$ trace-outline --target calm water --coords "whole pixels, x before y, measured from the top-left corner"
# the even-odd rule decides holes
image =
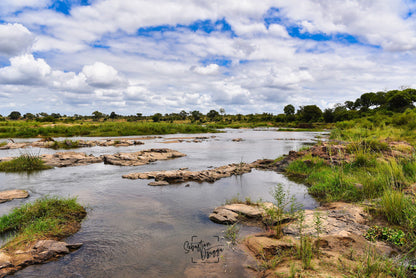
[[[97,155],[107,153],[128,152],[151,148],[170,148],[186,153],[186,157],[135,167],[122,167],[102,164],[54,169],[31,175],[21,174],[0,174],[0,189],[27,189],[32,196],[26,200],[16,200],[0,205],[0,214],[6,214],[13,208],[45,195],[77,196],[80,203],[88,207],[89,212],[79,232],[66,240],[70,243],[81,242],[85,244],[81,249],[54,262],[42,265],[30,266],[14,275],[16,277],[183,277],[198,265],[190,262],[195,255],[185,254],[182,244],[193,236],[212,242],[215,236],[222,236],[225,227],[211,222],[207,217],[215,207],[236,196],[272,201],[270,192],[277,183],[282,183],[307,208],[316,207],[316,203],[306,192],[306,187],[287,180],[284,176],[270,171],[253,171],[238,177],[225,178],[212,184],[190,182],[187,188],[183,184],[155,187],[147,186],[148,180],[129,180],[120,178],[123,174],[157,170],[168,170],[187,167],[191,170],[199,170],[239,162],[250,162],[263,158],[276,158],[313,141],[317,133],[308,132],[290,133],[271,130],[227,130],[227,133],[192,135],[169,135],[161,138],[144,141],[145,145],[126,147],[95,147],[76,150]],[[161,143],[167,138],[182,136],[217,136],[201,143],[179,143],[167,144]],[[40,149],[0,150],[0,157],[19,155],[23,152],[40,153],[50,153],[54,150]],[[221,277],[240,277],[242,266],[238,259],[229,264],[229,272],[221,274]],[[242,234],[255,230],[254,228],[243,228]],[[232,138],[244,138],[243,142],[232,142]],[[224,256],[234,256],[232,251]]]

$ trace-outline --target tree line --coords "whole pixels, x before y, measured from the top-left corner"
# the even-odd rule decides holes
[[[191,121],[192,123],[221,122],[225,123],[240,122],[254,123],[259,122],[275,122],[279,123],[290,122],[308,123],[319,122],[331,123],[346,120],[367,116],[380,111],[385,113],[402,112],[409,108],[414,108],[414,102],[416,102],[416,89],[409,88],[401,90],[393,90],[385,92],[370,92],[362,94],[359,98],[336,104],[334,108],[327,108],[323,111],[316,105],[309,105],[301,106],[296,110],[292,103],[285,106],[282,113],[275,115],[271,113],[251,114],[244,114],[227,115],[222,107],[219,111],[212,109],[206,115],[197,110],[187,112],[183,110],[178,113],[165,113],[167,114],[156,113],[145,117],[141,112],[134,115],[118,115],[115,111],[108,114],[103,113],[99,111],[95,111],[90,115],[81,115],[75,114],[72,116],[62,115],[59,113],[52,113],[50,114],[43,112],[36,114],[28,113],[22,114],[18,111],[13,111],[6,117],[0,116],[0,120],[17,120],[21,119],[42,122],[54,122],[58,121],[71,122],[78,120],[82,120],[103,121],[121,119],[128,121],[149,121],[158,122]]]

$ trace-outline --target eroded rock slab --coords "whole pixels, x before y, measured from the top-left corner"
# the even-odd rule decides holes
[[[86,165],[94,163],[99,163],[103,161],[102,157],[96,157],[92,155],[88,155],[84,153],[76,152],[58,152],[54,154],[48,154],[40,155],[45,164],[54,167],[62,167],[75,166]]]
[[[262,220],[263,216],[265,215],[265,211],[263,207],[273,206],[273,203],[264,203],[262,206],[258,205],[236,204],[225,205],[215,208],[213,212],[209,216],[210,220],[216,223],[221,224],[227,224],[225,225],[233,224],[240,221],[255,220]]]
[[[0,277],[4,277],[8,275],[12,274],[21,269],[27,266],[35,264],[45,263],[56,258],[63,256],[81,247],[83,243],[69,244],[61,241],[51,240],[39,240],[32,246],[28,248],[23,250],[10,251],[0,250]]]
[[[8,191],[4,191],[0,192],[0,203],[2,203],[13,200],[14,199],[21,199],[29,197],[29,195],[28,191],[24,190],[6,190]]]
[[[112,155],[103,155],[102,157],[105,164],[109,164],[123,166],[136,166],[148,164],[155,161],[160,160],[164,160],[176,158],[186,156],[186,155],[180,152],[169,149],[164,148],[160,149],[156,149],[144,150],[138,152],[130,153],[119,153]]]
[[[235,175],[239,175],[250,172],[252,168],[251,164],[242,163],[237,164],[231,164],[223,166],[208,170],[197,171],[179,170],[162,171],[158,171],[139,173],[134,173],[123,175],[123,178],[134,179],[155,179],[155,181],[164,181],[169,183],[169,184],[185,182],[185,181],[208,182],[214,182],[222,178],[229,177]]]

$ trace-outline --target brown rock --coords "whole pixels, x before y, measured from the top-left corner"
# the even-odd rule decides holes
[[[272,238],[259,235],[261,236],[251,236],[245,239],[245,244],[253,253],[258,255],[262,254],[266,259],[269,259],[276,255],[277,255],[284,251],[297,248],[295,244],[290,237],[284,237],[280,239]]]
[[[138,166],[143,165],[159,160],[165,160],[180,157],[186,156],[186,155],[177,151],[169,149],[151,149],[132,153],[118,153],[114,155],[103,155],[102,157],[105,164],[109,164],[123,166]]]
[[[15,199],[20,199],[29,197],[29,195],[28,191],[24,190],[7,190],[9,191],[4,191],[0,192],[0,203],[6,202]]]
[[[54,167],[61,167],[76,166],[102,162],[102,157],[96,157],[92,155],[86,155],[85,153],[73,152],[58,152],[54,154],[46,154],[41,156],[41,157],[45,164]]]
[[[238,214],[234,212],[227,209],[222,208],[224,207],[218,207],[220,208],[216,208],[209,216],[209,219],[214,222],[216,223],[223,224],[233,224],[237,222],[238,220]]]
[[[11,261],[11,257],[5,253],[0,251],[0,269],[7,267],[12,265]]]
[[[160,186],[169,185],[169,183],[165,181],[154,181],[156,182],[152,182],[148,183],[148,185],[153,186]]]

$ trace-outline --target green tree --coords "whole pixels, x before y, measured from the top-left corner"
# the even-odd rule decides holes
[[[160,122],[162,118],[163,117],[161,113],[155,113],[152,117],[153,122]]]
[[[194,122],[200,120],[203,115],[203,114],[196,110],[190,112],[191,116],[191,121]]]
[[[98,120],[105,117],[105,114],[98,111],[94,111],[92,114],[93,120]]]
[[[316,122],[320,120],[322,115],[322,111],[321,110],[318,106],[314,105],[309,105],[305,106],[301,106],[299,110],[298,111],[298,115],[301,121],[308,122]]]
[[[207,113],[207,117],[208,117],[210,121],[214,121],[216,117],[217,118],[219,116],[219,112],[218,112],[215,110],[211,110]]]
[[[9,115],[8,117],[12,120],[17,120],[21,117],[21,113],[17,111],[12,111]]]
[[[32,120],[35,118],[35,115],[31,113],[27,113],[23,115],[24,120],[25,119]]]
[[[293,105],[289,104],[290,105],[286,105],[284,108],[284,112],[286,115],[287,116],[291,116],[295,114],[295,107]]]

